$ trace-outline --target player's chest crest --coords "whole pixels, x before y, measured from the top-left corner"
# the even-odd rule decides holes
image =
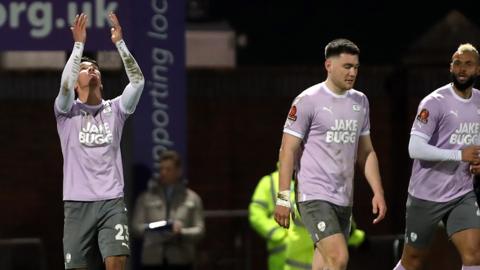
[[[111,117],[112,113],[112,110],[110,102],[106,102],[104,105],[102,110],[101,111],[103,117],[109,117],[107,118]]]

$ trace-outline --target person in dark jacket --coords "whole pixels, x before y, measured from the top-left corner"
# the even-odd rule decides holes
[[[134,210],[132,225],[134,235],[143,238],[143,245],[141,257],[142,269],[147,270],[188,270],[194,269],[196,243],[203,237],[205,230],[202,200],[195,192],[185,186],[185,182],[182,178],[182,168],[180,155],[173,151],[165,151],[161,156],[159,178],[151,180],[148,190],[142,193],[137,200]]]

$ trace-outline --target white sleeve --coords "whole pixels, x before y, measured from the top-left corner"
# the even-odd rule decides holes
[[[71,108],[74,101],[74,88],[77,81],[78,76],[79,72],[81,59],[83,52],[84,44],[80,42],[75,42],[72,52],[66,64],[62,73],[60,89],[55,101],[55,105],[57,109],[61,112],[65,113],[69,112]]]
[[[461,150],[447,149],[441,149],[429,144],[428,143],[427,139],[413,134],[410,136],[409,147],[408,145],[409,154],[412,159],[416,159],[428,161],[461,161],[462,154]]]
[[[129,84],[125,88],[121,96],[121,104],[126,113],[131,114],[134,112],[137,105],[141,96],[144,86],[144,77],[139,66],[129,51],[124,41],[122,39],[116,43],[116,46],[120,55],[125,68],[126,73],[129,79]]]

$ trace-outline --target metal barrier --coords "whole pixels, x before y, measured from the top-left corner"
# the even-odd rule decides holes
[[[5,270],[46,270],[46,255],[45,248],[41,239],[37,238],[11,238],[9,239],[0,239],[0,269]]]
[[[215,269],[241,270],[250,269],[265,269],[266,261],[265,248],[265,244],[261,238],[251,229],[248,220],[248,210],[241,209],[239,210],[205,210],[206,233],[205,237],[200,244],[198,251],[196,269],[200,270]]]

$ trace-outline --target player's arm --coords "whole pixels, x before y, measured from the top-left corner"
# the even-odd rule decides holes
[[[74,42],[74,46],[71,54],[66,64],[62,73],[61,82],[61,86],[58,94],[55,101],[55,105],[57,109],[61,112],[66,113],[71,109],[74,99],[74,88],[77,81],[78,76],[80,67],[81,58],[83,53],[84,46],[86,39],[86,31],[87,17],[84,13],[76,16],[71,29],[73,36]]]
[[[442,149],[435,146],[429,144],[427,139],[420,135],[415,134],[411,134],[408,148],[410,157],[413,159],[416,159],[428,161],[464,161],[474,163],[480,163],[480,146],[476,145],[470,145],[461,150],[451,149]]]
[[[290,184],[293,173],[295,157],[298,156],[301,144],[302,139],[287,133],[284,133],[283,136],[279,156],[279,189],[275,211],[275,219],[278,224],[283,227],[288,228],[290,220]]]
[[[385,216],[387,209],[384,197],[384,191],[382,186],[381,179],[379,171],[378,159],[375,152],[372,144],[371,139],[369,134],[360,136],[359,140],[358,151],[358,158],[357,162],[359,166],[363,171],[366,179],[370,186],[373,192],[372,205],[372,210],[373,214],[377,215],[373,222],[375,224],[382,220]]]
[[[112,25],[111,30],[111,39],[117,48],[121,58],[124,65],[125,70],[129,80],[129,84],[125,88],[121,96],[121,103],[127,114],[131,114],[134,112],[137,105],[141,96],[144,86],[144,77],[138,64],[132,55],[129,51],[123,39],[122,29],[120,25],[119,21],[117,17],[113,12],[108,15]]]

